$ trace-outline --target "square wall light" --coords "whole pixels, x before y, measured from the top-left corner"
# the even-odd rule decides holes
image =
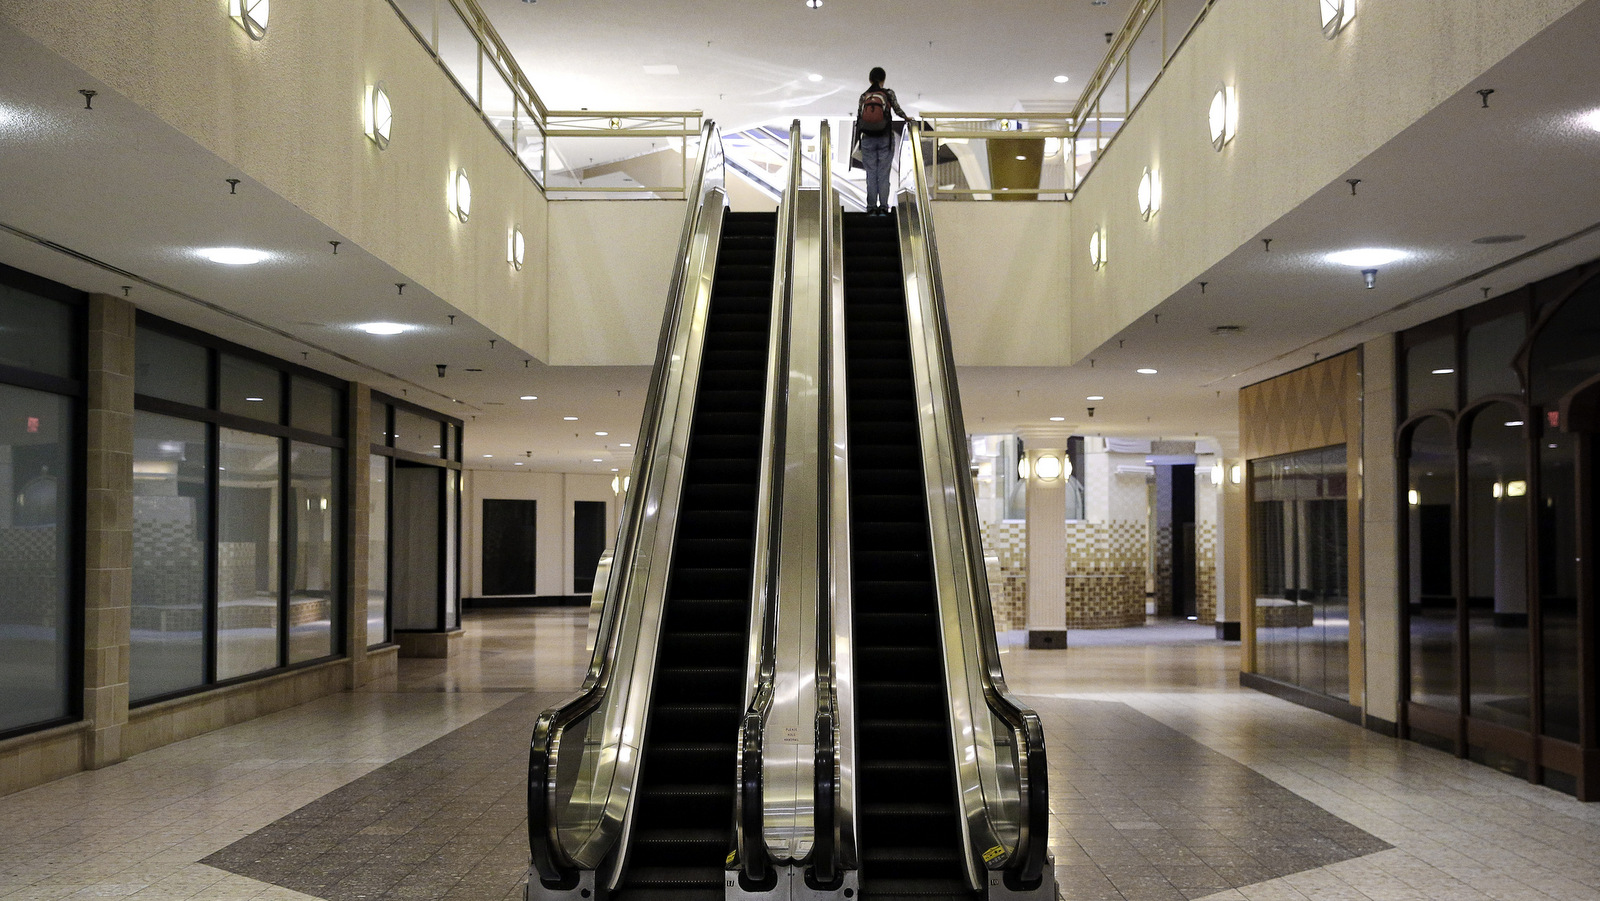
[[[364,106],[364,124],[366,135],[381,149],[386,149],[389,145],[392,126],[392,107],[384,85],[381,82],[368,86]]]
[[[229,0],[229,16],[254,40],[259,41],[263,39],[267,30],[269,14],[269,0]]]

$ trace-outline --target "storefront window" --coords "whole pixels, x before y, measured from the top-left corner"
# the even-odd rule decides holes
[[[1529,618],[1527,588],[1527,521],[1528,511],[1525,424],[1517,408],[1497,403],[1477,413],[1472,420],[1466,465],[1467,613],[1470,716],[1526,731],[1531,721]]]
[[[1455,664],[1457,652],[1454,531],[1456,451],[1450,424],[1443,419],[1427,419],[1416,426],[1410,437],[1410,452],[1406,462],[1407,520],[1406,572],[1408,580],[1410,675],[1410,699],[1416,703],[1443,710],[1459,711]]]
[[[388,642],[388,457],[372,453],[369,457],[369,512],[367,568],[367,642],[370,647]]]
[[[289,599],[289,663],[293,664],[336,654],[337,585],[340,561],[334,525],[340,502],[334,469],[335,457],[334,449],[295,441],[291,446],[290,543],[293,553]]]
[[[130,698],[139,701],[199,686],[205,683],[205,641],[207,617],[206,565],[209,459],[206,424],[141,411],[135,418],[133,474],[133,592],[131,618]]]
[[[64,718],[73,713],[70,639],[73,614],[70,572],[72,564],[72,500],[75,494],[73,399],[57,394],[0,384],[0,733]]]
[[[1454,410],[1456,406],[1456,366],[1454,334],[1445,334],[1413,345],[1405,352],[1405,381],[1406,412],[1408,416],[1432,409]]]
[[[219,443],[219,483],[217,567],[217,678],[224,680],[276,667],[279,662],[278,646],[281,627],[279,612],[279,529],[281,478],[280,440],[268,436],[222,428]]]
[[[1319,694],[1349,700],[1349,578],[1346,447],[1339,446],[1252,461],[1251,465],[1251,540],[1253,553],[1258,666],[1260,674]]]
[[[1538,573],[1543,671],[1543,734],[1573,743],[1579,741],[1581,660],[1577,559],[1579,555],[1576,436],[1546,429],[1538,451],[1540,482],[1537,513],[1539,546]]]

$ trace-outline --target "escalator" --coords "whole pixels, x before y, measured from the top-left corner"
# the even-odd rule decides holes
[[[710,901],[723,897],[723,864],[730,847],[736,778],[735,741],[743,712],[754,540],[777,225],[776,213],[726,213],[717,256],[671,564],[663,606],[650,709],[636,785],[628,865],[613,898]]]
[[[850,523],[854,610],[856,812],[861,894],[865,898],[971,898],[953,752],[925,491],[918,409],[897,219],[850,213],[843,216],[845,357],[850,464]]]

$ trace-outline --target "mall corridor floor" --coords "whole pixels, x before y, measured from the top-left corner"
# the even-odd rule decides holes
[[[1420,746],[1392,740],[1237,685],[1238,646],[1214,641],[1208,628],[1164,622],[1136,630],[1073,634],[1066,651],[1005,650],[1009,681],[1045,718],[1050,752],[1054,852],[1065,899],[1389,899],[1600,900],[1600,808]],[[286,901],[311,897],[340,901],[519,898],[527,853],[523,810],[527,738],[536,713],[574,688],[585,663],[583,610],[543,609],[470,614],[460,656],[450,661],[402,661],[399,684],[335,696],[134,757],[127,762],[0,798],[0,901],[43,901],[119,897],[147,901]]]

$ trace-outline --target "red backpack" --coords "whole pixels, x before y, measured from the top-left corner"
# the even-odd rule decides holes
[[[883,132],[889,125],[888,96],[885,91],[874,89],[866,93],[862,99],[858,118],[860,129],[864,132]]]

